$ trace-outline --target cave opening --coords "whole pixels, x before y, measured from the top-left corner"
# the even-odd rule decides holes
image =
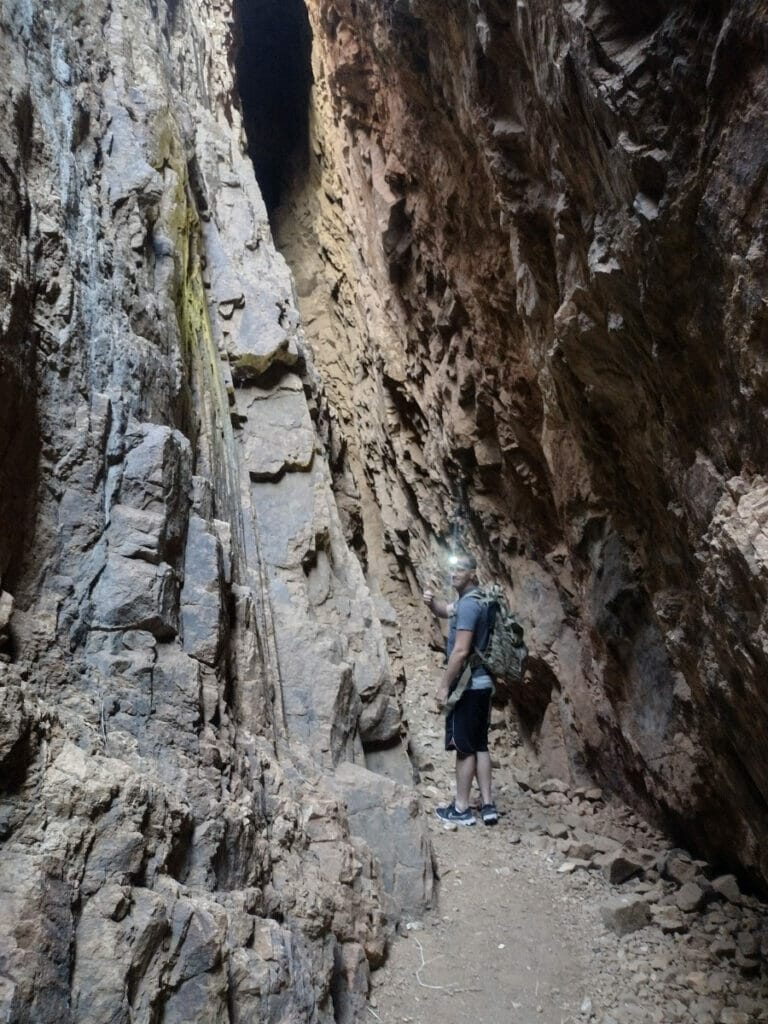
[[[234,0],[234,15],[236,31],[235,70],[249,152],[270,219],[292,184],[308,166],[309,150],[309,108],[312,83],[311,58],[312,33],[304,0]]]

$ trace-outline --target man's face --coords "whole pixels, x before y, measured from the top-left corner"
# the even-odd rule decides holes
[[[451,585],[456,589],[460,591],[469,583],[474,573],[475,569],[460,561],[451,569]]]

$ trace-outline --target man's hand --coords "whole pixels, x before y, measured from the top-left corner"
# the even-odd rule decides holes
[[[423,599],[425,603],[428,607],[431,607],[434,597],[434,593],[428,589],[423,592]]]
[[[449,689],[447,685],[441,685],[436,693],[435,698],[438,708],[441,712],[448,698],[449,693]]]

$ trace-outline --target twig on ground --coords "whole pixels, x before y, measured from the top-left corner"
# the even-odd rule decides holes
[[[375,1019],[381,1022],[383,1020],[382,1019],[370,1006],[366,1008],[368,1009],[368,1010]]]
[[[425,960],[424,955],[423,947],[419,939],[414,936],[414,940],[420,952],[422,962],[421,967],[417,969],[415,973],[417,981],[421,986],[428,989],[446,991],[450,990],[447,986],[432,985],[425,983],[421,980],[420,973],[428,964],[439,958],[439,956],[428,962]]]

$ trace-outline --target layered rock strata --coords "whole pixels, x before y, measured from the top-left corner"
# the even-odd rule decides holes
[[[532,651],[529,682],[517,697],[518,717],[549,770],[577,781],[593,776],[672,828],[681,840],[763,886],[768,878],[768,763],[764,757],[766,648],[765,249],[766,116],[765,3],[650,3],[639,13],[607,0],[439,3],[434,0],[319,0],[308,5],[313,31],[313,119],[308,170],[275,215],[280,244],[293,267],[307,330],[346,439],[366,532],[390,553],[374,575],[424,584],[437,569],[436,554],[452,534],[451,512],[464,505],[467,537],[481,555],[485,572],[511,583]]]
[[[13,1022],[161,1020],[356,1021],[364,1005],[369,965],[379,963],[399,909],[429,901],[432,864],[410,791],[365,769],[366,746],[395,777],[404,777],[403,727],[383,631],[358,561],[346,544],[330,484],[327,409],[304,347],[288,269],[273,248],[265,211],[248,158],[232,83],[233,19],[228,1],[49,4],[29,0],[0,6],[0,52],[8,83],[0,103],[0,482],[0,1017]],[[402,851],[378,840],[370,809],[385,782],[390,816],[402,836]]]

